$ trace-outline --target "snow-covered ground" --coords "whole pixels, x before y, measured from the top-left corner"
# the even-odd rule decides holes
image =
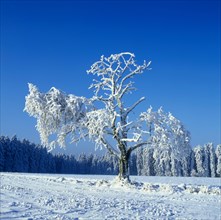
[[[215,219],[221,219],[221,180],[217,178],[191,178],[159,177],[131,177],[135,184],[131,186],[127,185],[123,186],[114,180],[114,176],[91,176],[87,175],[83,176],[77,175],[28,174],[14,173],[1,173],[0,204],[0,219],[72,219],[93,219],[91,220],[107,219],[204,219],[208,220]]]

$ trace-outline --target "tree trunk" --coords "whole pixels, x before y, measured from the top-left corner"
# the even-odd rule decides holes
[[[130,181],[129,176],[129,158],[130,154],[122,155],[121,153],[121,157],[119,161],[119,179],[122,180],[126,180]]]

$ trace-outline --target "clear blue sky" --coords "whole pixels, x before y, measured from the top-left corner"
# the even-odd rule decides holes
[[[165,111],[170,111],[183,122],[185,126],[192,134],[192,146],[209,142],[220,143],[220,28],[220,1],[216,0],[200,1],[193,0],[179,1],[91,1],[7,1],[1,0],[1,134],[11,136],[15,134],[20,138],[26,138],[36,143],[40,142],[35,126],[36,121],[23,112],[25,97],[28,92],[27,82],[30,82],[37,85],[42,92],[46,92],[53,86],[66,92],[81,96],[92,97],[92,92],[87,89],[93,79],[86,74],[86,70],[103,54],[107,56],[111,54],[127,51],[135,53],[137,61],[141,63],[144,59],[152,61],[152,70],[147,72],[135,79],[135,86],[139,89],[133,94],[135,99],[143,96],[147,98],[137,110],[137,115],[141,111],[145,111],[151,104],[155,109],[163,105]],[[82,145],[89,146],[88,142]]]

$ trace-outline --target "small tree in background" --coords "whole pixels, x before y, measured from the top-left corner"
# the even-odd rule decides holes
[[[217,146],[215,151],[217,163],[216,173],[218,177],[221,177],[221,144],[220,144],[218,145]]]
[[[196,165],[196,170],[197,176],[204,177],[208,176],[207,175],[207,171],[205,167],[205,152],[203,147],[199,145],[195,147],[194,150]]]
[[[133,151],[138,148],[144,146],[152,146],[162,148],[166,147],[170,149],[175,149],[173,157],[182,157],[184,144],[189,144],[189,138],[181,123],[170,114],[164,115],[161,108],[155,114],[150,107],[146,112],[141,114],[136,121],[132,121],[129,117],[130,113],[146,98],[141,98],[129,106],[126,106],[126,96],[136,90],[131,79],[138,75],[142,74],[145,70],[149,70],[150,62],[139,65],[135,62],[135,58],[134,54],[126,52],[126,53],[115,54],[108,57],[101,56],[101,59],[93,64],[87,73],[95,76],[94,82],[89,88],[94,89],[94,96],[88,99],[84,97],[79,97],[72,95],[67,95],[53,87],[46,93],[40,93],[35,85],[29,84],[29,93],[26,97],[25,111],[37,119],[37,123],[36,127],[39,133],[42,142],[49,150],[58,145],[65,146],[65,139],[69,133],[73,142],[78,142],[79,140],[87,138],[95,143],[96,148],[100,148],[105,147],[110,153],[118,158],[119,164],[119,178],[122,180],[129,180],[129,159]],[[52,140],[53,134],[57,134],[56,138]]]

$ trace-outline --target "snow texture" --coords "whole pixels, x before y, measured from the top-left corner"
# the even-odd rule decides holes
[[[95,176],[65,175],[33,174],[1,173],[1,193],[0,204],[1,212],[0,217],[2,220],[11,219],[74,219],[152,219],[221,219],[221,183],[219,178],[205,178],[149,177],[132,177],[133,185],[117,181],[113,176]]]

